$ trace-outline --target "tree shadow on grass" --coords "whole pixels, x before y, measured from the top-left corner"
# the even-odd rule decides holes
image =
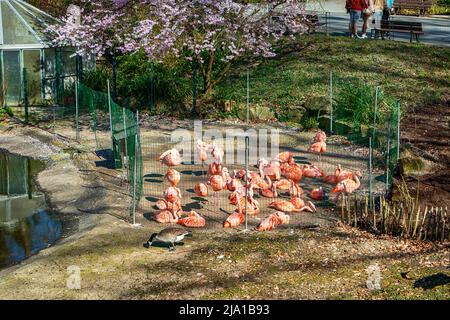
[[[425,290],[429,290],[434,288],[438,286],[446,285],[450,284],[450,277],[447,275],[442,273],[438,273],[433,275],[424,277],[415,281],[414,286],[414,288],[421,288]]]

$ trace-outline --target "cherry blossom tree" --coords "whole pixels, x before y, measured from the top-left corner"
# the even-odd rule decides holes
[[[274,45],[285,33],[296,33],[304,31],[303,16],[304,12],[302,4],[294,0],[268,0],[255,4],[244,4],[233,0],[98,0],[90,1],[82,0],[81,20],[69,13],[62,19],[62,24],[49,28],[55,35],[55,41],[60,44],[75,46],[81,50],[89,49],[100,55],[110,52],[134,53],[143,50],[149,59],[163,61],[165,56],[169,54],[189,60],[197,65],[204,79],[206,95],[210,94],[215,86],[228,71],[233,61],[239,57],[250,54],[258,56],[270,57],[274,56]]]

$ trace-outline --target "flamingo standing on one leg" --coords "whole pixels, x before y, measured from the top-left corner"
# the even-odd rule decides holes
[[[211,147],[211,145],[201,140],[197,140],[196,148],[198,152],[199,158],[199,159],[202,163],[202,176],[204,173],[203,169],[204,163],[207,159],[207,152]]]
[[[320,141],[314,143],[310,146],[309,151],[314,153],[318,154],[318,160],[320,164],[321,154],[326,152],[327,148],[327,146],[325,142],[324,141]]]
[[[220,147],[214,144],[213,143],[211,154],[216,160],[216,162],[221,163],[222,163],[224,155],[224,150]]]

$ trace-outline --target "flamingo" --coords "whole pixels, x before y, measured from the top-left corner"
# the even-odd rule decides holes
[[[223,227],[226,228],[233,228],[237,227],[243,223],[244,223],[245,219],[245,215],[243,213],[236,211],[227,217],[223,224]]]
[[[293,197],[290,201],[283,200],[277,201],[275,201],[269,204],[269,207],[280,211],[287,212],[301,212],[306,210],[307,211],[313,212],[315,211],[315,207],[313,203],[309,201],[306,205],[303,200],[297,197]]]
[[[299,196],[304,193],[303,192],[302,188],[296,183],[291,180],[286,179],[282,179],[278,181],[273,182],[275,183],[274,184],[277,189],[284,190],[289,190],[289,195],[294,196]]]
[[[286,163],[290,164],[294,163],[293,156],[292,152],[287,151],[285,152],[279,153],[278,155],[274,157],[274,160],[276,160],[280,162],[282,165],[282,163]]]
[[[311,178],[323,177],[324,175],[323,171],[319,168],[313,165],[309,165],[305,164],[302,171],[303,175],[303,176]]]
[[[338,178],[342,171],[341,167],[339,164],[335,170],[334,174],[324,176],[323,179],[323,181],[324,183],[336,185],[339,181]]]
[[[223,158],[224,154],[224,150],[220,147],[214,144],[213,143],[212,152],[211,150],[211,155],[215,158],[218,163],[222,163]]]
[[[352,179],[354,173],[351,171],[346,170],[342,169],[340,165],[338,165],[339,173],[337,177],[337,181],[340,182],[344,180],[351,179]],[[359,176],[361,176],[361,173],[358,171],[354,172]]]
[[[285,224],[289,224],[290,218],[290,216],[280,211],[271,214],[263,220],[261,222],[257,227],[256,229],[259,231],[268,231],[272,230],[278,226],[278,225]]]
[[[207,152],[211,147],[211,145],[201,140],[197,140],[196,147],[196,148],[198,152],[200,161],[202,161],[202,166],[207,159]]]
[[[311,191],[309,194],[309,197],[315,200],[319,200],[319,201],[323,199],[324,195],[324,191],[322,187],[320,187],[312,190]]]
[[[211,147],[211,145],[201,140],[197,140],[196,148],[198,152],[199,158],[202,163],[202,176],[203,174],[203,169],[204,163],[207,159],[207,152]]]
[[[316,143],[317,142],[325,142],[327,138],[326,133],[321,130],[319,130],[316,134],[314,139]]]
[[[165,199],[170,202],[173,202],[179,199],[181,199],[181,191],[180,189],[176,187],[170,186],[165,191],[164,196],[165,194]]]
[[[177,149],[174,148],[164,152],[160,157],[159,159],[161,163],[166,165],[170,167],[179,165],[181,162],[181,157]]]
[[[223,167],[222,170],[221,175],[223,179],[224,183],[225,181],[224,189],[227,189],[228,181],[229,183],[232,179],[227,168],[225,167]]]
[[[269,189],[273,184],[272,180],[267,176],[264,179],[260,177],[256,180],[254,182],[253,178],[252,181],[254,184],[254,188],[263,190],[265,189]]]
[[[206,184],[199,182],[195,185],[194,190],[195,194],[200,197],[204,197],[208,196],[208,189]]]
[[[267,198],[277,198],[278,196],[278,194],[275,187],[273,186],[270,188],[264,189],[260,189],[260,195]]]
[[[166,210],[170,208],[171,203],[164,199],[158,199],[155,204],[158,209],[161,210]]]
[[[154,217],[155,221],[159,222],[160,223],[177,223],[179,218],[177,214],[172,212],[168,210],[160,210]]]
[[[335,188],[330,191],[333,193],[344,193],[348,194],[353,192],[360,187],[361,183],[360,182],[359,176],[359,172],[357,172],[352,174],[352,178],[350,179],[346,179],[338,183]]]
[[[262,158],[260,160],[259,158],[257,165],[259,169],[259,173],[262,179],[263,177],[263,180],[266,176],[273,180],[278,180],[281,178],[280,163],[278,160],[273,160],[269,162],[266,159]]]
[[[194,211],[190,211],[187,215],[187,217],[183,217],[178,219],[177,223],[180,225],[191,228],[191,227],[196,228],[204,227],[206,223],[205,218],[200,215],[196,212]]]
[[[226,183],[221,175],[213,175],[209,178],[208,183],[212,187],[213,191],[217,192],[222,190],[226,185]]]
[[[251,179],[254,174],[252,171],[250,171],[247,173],[245,169],[242,169],[238,171],[236,170],[234,170],[234,176],[239,179],[244,180],[245,180],[245,176],[247,175],[247,178],[250,179]]]
[[[233,192],[234,191],[242,186],[241,182],[242,181],[236,178],[233,178],[227,182],[227,188],[228,190]]]
[[[299,165],[295,163],[291,164],[286,163],[281,166],[281,174],[288,179],[294,181],[295,183],[299,183],[301,181],[303,173],[302,169]]]
[[[173,187],[177,187],[178,184],[180,180],[181,179],[180,174],[177,170],[173,169],[169,169],[164,177],[167,178],[170,183]]]
[[[248,216],[249,215],[258,215],[260,212],[259,204],[257,200],[254,199],[253,186],[252,182],[250,184],[247,191],[248,200],[243,194],[244,193],[243,188],[239,189],[236,194],[236,198],[237,211],[242,213],[245,214],[245,210],[247,209]],[[246,209],[246,205],[247,203],[247,207]]]
[[[338,182],[338,177],[335,175],[328,175],[323,177],[323,182],[328,184],[332,184],[334,185],[338,183],[339,181]]]
[[[318,155],[318,159],[320,163],[320,158],[321,154],[326,152],[327,148],[327,146],[325,142],[324,141],[320,141],[312,144],[309,149],[310,152],[317,153]]]
[[[208,172],[208,176],[216,175],[220,175],[222,172],[222,165],[220,163],[216,162],[212,162],[209,166]]]

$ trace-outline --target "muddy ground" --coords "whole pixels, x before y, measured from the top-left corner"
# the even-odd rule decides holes
[[[342,226],[337,222],[281,228],[273,232],[262,233],[217,229],[194,230],[194,235],[174,252],[169,252],[164,248],[145,249],[142,245],[151,233],[164,227],[147,219],[145,215],[139,217],[140,227],[132,226],[123,220],[129,216],[129,197],[124,192],[123,174],[95,164],[103,159],[91,151],[96,141],[91,139],[81,145],[57,135],[35,128],[24,128],[19,125],[0,126],[0,146],[12,152],[39,155],[39,150],[51,150],[43,156],[48,168],[38,177],[39,186],[48,194],[51,207],[64,215],[78,217],[76,230],[58,243],[16,266],[0,271],[0,298],[5,299],[202,299],[230,298],[237,299],[325,299],[450,299],[449,281],[450,273],[449,246],[379,237]],[[79,266],[81,273],[81,288],[77,290],[69,289],[67,284],[70,266]],[[368,290],[368,267],[380,269],[380,286],[379,290]],[[400,275],[407,271],[405,278]]]
[[[414,155],[420,157],[425,164],[425,168],[421,173],[413,174],[405,174],[405,180],[410,190],[411,194],[416,195],[419,189],[419,200],[423,206],[445,206],[450,207],[450,94],[437,104],[419,107],[414,110],[409,110],[406,114],[401,123],[401,133],[402,145]]]

